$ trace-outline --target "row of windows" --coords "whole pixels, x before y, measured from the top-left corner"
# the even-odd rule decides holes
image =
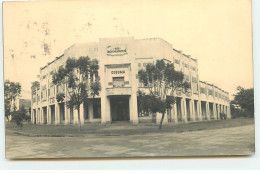
[[[215,92],[215,97],[228,101],[229,100],[228,96],[222,95],[221,93]],[[214,95],[214,91],[212,89],[208,89],[208,95],[212,95],[213,96]],[[206,88],[200,87],[200,92],[206,94]]]

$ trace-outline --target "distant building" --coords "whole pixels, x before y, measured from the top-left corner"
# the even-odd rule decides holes
[[[14,101],[12,101],[11,106],[11,111],[18,110],[20,110],[22,106],[24,107],[27,112],[28,117],[30,115],[31,107],[31,100],[29,99],[24,99],[18,98]]]
[[[64,85],[55,86],[52,82],[52,75],[59,67],[64,66],[68,57],[73,57],[88,56],[99,61],[100,68],[98,72],[102,89],[99,96],[96,97],[96,101],[85,105],[81,104],[81,114],[80,118],[82,123],[94,122],[99,123],[109,123],[119,121],[129,121],[135,124],[145,122],[158,122],[160,116],[155,114],[143,115],[138,112],[138,108],[137,93],[138,89],[146,90],[145,86],[139,82],[138,75],[138,71],[143,68],[149,63],[154,63],[159,59],[163,59],[167,62],[174,63],[175,69],[184,73],[185,80],[190,82],[191,86],[191,92],[188,96],[176,91],[177,102],[172,109],[167,111],[165,118],[164,123],[172,122],[176,123],[192,121],[215,120],[220,118],[220,113],[225,113],[230,119],[230,108],[229,93],[212,84],[199,80],[198,65],[198,61],[190,56],[172,48],[172,45],[161,38],[135,39],[132,37],[125,38],[107,38],[99,39],[99,42],[80,44],[76,44],[64,51],[64,54],[54,60],[40,70],[40,87],[32,92],[31,119],[33,123],[46,124],[78,124],[77,111],[66,107],[64,102],[57,102],[56,98],[56,93],[62,92],[61,88]]]

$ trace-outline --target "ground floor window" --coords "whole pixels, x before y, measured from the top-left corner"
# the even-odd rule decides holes
[[[93,104],[93,118],[101,118],[101,99],[100,98],[98,99],[94,99]]]
[[[84,112],[84,118],[85,120],[89,119],[88,106],[88,104],[86,103],[83,104]]]

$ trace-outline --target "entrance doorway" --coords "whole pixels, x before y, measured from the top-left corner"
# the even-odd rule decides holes
[[[110,100],[111,113],[112,121],[128,121],[130,120],[129,111],[129,97],[125,96],[120,96],[116,97],[111,97]]]

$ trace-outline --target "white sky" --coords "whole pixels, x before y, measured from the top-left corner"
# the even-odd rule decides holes
[[[137,38],[149,38],[160,37],[172,44],[175,49],[181,50],[186,54],[198,59],[200,80],[204,80],[210,83],[213,83],[227,91],[232,95],[238,85],[247,88],[253,87],[252,50],[251,13],[251,0],[152,0],[148,1],[140,0],[114,1],[110,0],[97,2],[93,1],[53,2],[5,2],[3,11],[4,51],[4,74],[5,79],[20,82],[23,90],[22,97],[26,98],[30,98],[30,87],[32,81],[37,80],[37,76],[41,67],[45,65],[56,57],[62,54],[65,49],[78,42],[89,42],[98,41],[98,38],[130,36]],[[50,54],[44,50],[44,42],[50,49]]]

